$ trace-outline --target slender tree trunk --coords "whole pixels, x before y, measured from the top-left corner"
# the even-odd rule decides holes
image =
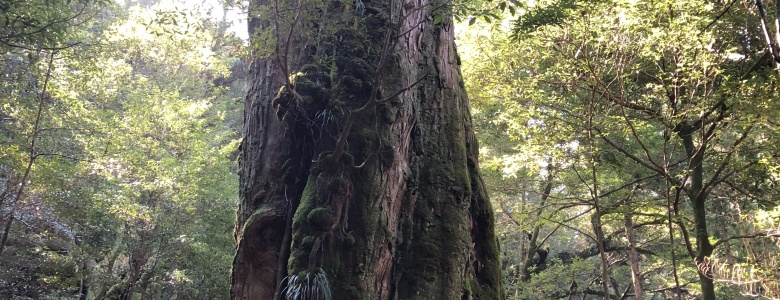
[[[453,39],[454,33],[446,2],[391,0],[359,1],[352,6],[337,1],[280,3],[256,0],[249,11],[279,11],[280,6],[294,12],[272,19],[250,18],[250,36],[261,36],[265,32],[275,32],[276,46],[254,39],[252,44],[276,49],[270,57],[256,58],[250,70],[251,85],[246,99],[244,139],[240,147],[240,201],[236,223],[237,250],[233,265],[231,295],[233,299],[279,299],[305,289],[314,292],[310,299],[322,299],[327,292],[335,299],[501,299],[500,261],[492,211],[478,168],[478,147],[471,123],[467,98],[463,86]],[[441,15],[443,21],[432,24]]]
[[[631,213],[626,213],[624,217],[625,219],[625,231],[627,239],[629,243],[629,251],[628,251],[630,263],[632,278],[633,287],[636,300],[644,300],[643,291],[641,284],[641,281],[639,265],[639,259],[636,247],[633,231],[633,222]]]
[[[1,237],[0,240],[0,253],[1,255],[7,243],[11,226],[14,219],[15,207],[12,207],[12,209],[3,227],[2,239]]]
[[[780,16],[776,15],[775,18],[775,30],[773,34],[768,24],[767,12],[761,0],[755,0],[755,4],[758,10],[761,22],[761,26],[767,46],[768,51],[771,55],[772,59],[772,64],[776,70],[780,72],[780,46],[778,38],[780,37]],[[780,8],[776,7],[776,14],[780,12]],[[775,1],[775,5],[780,4],[780,1]]]
[[[528,247],[524,257],[522,257],[522,266],[520,270],[520,282],[527,282],[530,278],[531,273],[529,269],[531,266],[534,257],[540,246],[539,240],[539,236],[542,226],[543,226],[541,222],[536,222],[528,239]],[[541,197],[538,207],[545,207],[546,201],[549,197],[552,190],[553,181],[553,175],[552,162],[548,160],[548,167],[547,169],[548,173]],[[542,209],[538,211],[537,218],[541,218]],[[540,255],[539,265],[545,263]]]
[[[667,180],[665,182],[665,194],[667,218],[667,227],[669,235],[670,252],[674,282],[675,282],[674,290],[677,291],[676,295],[676,299],[680,299],[680,282],[678,272],[677,258],[675,248],[676,248],[674,227],[673,214],[678,212],[677,205],[681,190],[677,188],[673,202],[671,193],[673,186],[671,181]],[[663,145],[663,174],[670,174],[669,169],[670,165],[669,158],[671,157],[669,147],[669,139],[665,137]],[[669,132],[665,131],[663,136],[668,137]],[[684,244],[688,245],[690,241],[685,241]]]
[[[590,173],[592,182],[592,186],[589,187],[595,211],[591,217],[591,222],[596,240],[597,246],[602,267],[601,278],[602,290],[604,294],[604,299],[610,299],[609,263],[606,257],[605,246],[605,242],[601,218],[604,213],[603,209],[600,204],[599,187],[599,182],[598,178],[595,142],[594,127],[593,120],[595,113],[594,102],[591,100],[588,107],[587,124],[587,136],[589,144],[590,160]]]
[[[593,227],[594,233],[598,247],[599,255],[600,260],[602,269],[600,274],[601,278],[602,291],[604,294],[604,299],[610,299],[610,292],[609,267],[609,263],[606,256],[605,243],[602,226],[600,209],[596,201],[596,210],[591,217],[591,222]]]
[[[48,92],[48,85],[51,73],[54,53],[50,53],[42,90],[38,95],[39,101],[31,137],[30,138],[30,145],[28,153],[28,162],[18,188],[16,192],[9,216],[6,222],[0,243],[0,253],[1,255],[7,243],[9,233],[15,216],[14,215],[17,208],[23,196],[31,170],[36,159],[38,157],[36,145],[40,131],[40,127],[44,105],[46,101],[49,97]]]
[[[696,254],[695,260],[697,264],[704,264],[713,251],[713,247],[710,243],[706,220],[706,205],[707,193],[703,189],[703,173],[704,147],[695,147],[693,140],[693,131],[689,128],[683,128],[679,135],[682,140],[689,162],[689,180],[690,184],[688,188],[687,193],[693,203],[694,222],[695,226]],[[702,295],[704,300],[715,300],[714,285],[710,272],[705,268],[698,268],[700,281],[702,289]]]

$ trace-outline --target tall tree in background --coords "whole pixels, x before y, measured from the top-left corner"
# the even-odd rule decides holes
[[[236,299],[310,299],[498,299],[502,293],[497,241],[495,237],[492,211],[478,168],[478,148],[469,113],[469,106],[461,79],[454,42],[453,22],[445,1],[424,2],[392,0],[366,1],[329,1],[293,0],[284,2],[256,0],[250,4],[249,30],[255,52],[244,116],[244,139],[240,147],[240,202],[237,217],[237,251],[233,265],[231,296]]]

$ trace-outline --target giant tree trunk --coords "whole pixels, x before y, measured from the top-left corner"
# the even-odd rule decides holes
[[[478,147],[471,124],[467,98],[462,84],[447,2],[394,0],[313,2],[300,0],[271,1],[257,0],[250,6],[250,34],[257,49],[274,49],[270,55],[256,58],[250,70],[251,85],[246,99],[244,137],[240,150],[240,199],[236,234],[237,250],[233,265],[231,294],[233,299],[280,299],[308,289],[310,295],[296,299],[322,299],[327,289],[334,299],[500,299],[501,287],[498,244],[494,234],[493,214],[477,165]],[[275,38],[259,40],[270,33]]]

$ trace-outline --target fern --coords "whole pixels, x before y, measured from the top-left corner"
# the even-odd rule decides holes
[[[287,285],[283,291],[286,300],[332,300],[332,297],[326,272],[321,267],[315,271],[308,273],[305,276],[293,275],[287,277]]]

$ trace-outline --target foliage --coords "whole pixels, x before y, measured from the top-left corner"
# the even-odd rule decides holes
[[[323,269],[320,268],[313,272],[308,272],[304,275],[300,276],[296,275],[292,275],[287,278],[287,283],[284,291],[285,299],[289,300],[308,299],[314,299],[331,300],[332,298],[330,287],[327,277],[327,275]]]
[[[236,122],[243,86],[242,41],[226,32],[225,20],[213,20],[199,11],[179,11],[175,2],[144,7],[128,5],[128,11],[108,10],[96,11],[81,21],[87,28],[64,22],[60,31],[52,31],[55,37],[30,36],[24,40],[14,40],[16,50],[4,52],[4,96],[0,101],[2,124],[0,163],[3,187],[2,218],[9,240],[1,261],[8,271],[0,275],[2,297],[85,297],[92,299],[124,297],[210,299],[226,297],[228,284],[227,276],[233,249],[232,226],[237,185],[232,160],[237,142]],[[68,47],[34,46],[16,47],[20,43],[62,43]],[[21,181],[27,186],[24,193],[15,193]],[[81,2],[69,4],[78,9],[92,3]],[[22,179],[29,161],[29,177]]]
[[[455,19],[469,25],[460,35],[461,60],[482,148],[482,171],[501,214],[497,223],[509,299],[544,299],[581,295],[586,298],[637,296],[636,285],[648,297],[700,298],[710,277],[718,298],[762,297],[780,299],[776,255],[780,248],[780,200],[776,191],[780,177],[780,138],[777,63],[773,63],[756,2],[621,1],[506,1],[453,1]],[[226,32],[228,22],[204,16],[205,7],[183,9],[181,3],[127,2],[123,11],[110,1],[33,1],[0,2],[0,231],[0,295],[5,298],[154,298],[214,299],[228,297],[228,267],[234,253],[232,227],[237,189],[234,160],[245,69],[243,42]],[[344,3],[331,6],[316,1],[301,15],[298,8],[276,12],[258,10],[253,17],[278,18],[275,30],[254,31],[253,55],[290,66],[288,84],[312,110],[305,112],[306,125],[323,124],[323,132],[338,137],[330,127],[342,124],[345,112],[365,105],[346,92],[350,86],[378,86],[367,67],[322,49],[345,49],[377,61],[385,50],[364,46],[371,20]],[[285,298],[330,298],[330,283],[323,269],[288,276]],[[309,42],[323,46],[306,65],[289,55],[283,44],[316,27],[319,34]],[[333,222],[328,209],[313,207],[307,218],[320,229]],[[436,8],[430,17],[437,26],[450,20],[445,10]],[[343,194],[350,183],[333,180],[327,188]],[[339,73],[353,73],[353,80],[329,81]],[[338,22],[352,22],[354,28],[341,31]],[[320,16],[333,11],[331,22],[322,22]],[[312,105],[325,98],[333,107]],[[370,151],[353,142],[352,151]],[[638,286],[630,279],[639,274]]]
[[[0,3],[0,36],[0,48],[47,49],[55,49],[77,42],[79,31],[69,29],[89,23],[92,17],[96,15],[102,7],[108,6],[111,2],[104,0],[83,0],[79,1],[61,0],[52,1],[44,0],[23,1],[13,0]]]
[[[503,215],[506,227],[501,229],[507,265],[514,266],[517,283],[510,285],[510,296],[516,287],[520,298],[527,291],[545,290],[532,279],[547,273],[540,254],[551,257],[592,254],[588,245],[597,245],[601,231],[607,254],[601,268],[617,280],[608,285],[629,289],[631,276],[621,264],[631,264],[623,220],[632,220],[641,270],[655,270],[643,276],[641,286],[659,293],[695,294],[688,282],[698,282],[697,269],[714,277],[721,294],[735,297],[747,281],[730,281],[692,258],[709,257],[714,260],[752,261],[758,273],[771,274],[775,264],[764,257],[778,250],[772,227],[754,228],[748,220],[778,206],[777,195],[771,191],[779,179],[773,171],[777,164],[777,124],[771,121],[779,110],[773,96],[777,91],[776,74],[762,56],[765,46],[761,46],[757,17],[750,7],[703,5],[673,0],[650,3],[615,1],[607,3],[585,1],[582,6],[563,3],[541,4],[563,19],[547,18],[534,24],[539,11],[522,11],[516,24],[486,24],[472,27],[461,37],[464,71],[483,145],[483,167]],[[581,280],[578,292],[597,296],[600,291],[583,289],[582,283],[603,279]],[[772,298],[775,288],[765,283],[763,296]],[[705,237],[697,234],[706,220]],[[712,256],[703,240],[711,240]],[[763,282],[773,282],[773,275],[767,275]],[[537,266],[524,273],[523,265]],[[680,134],[683,129],[691,130],[692,135]],[[558,286],[569,286],[569,282],[559,281]],[[512,38],[502,34],[514,30]],[[549,247],[549,253],[536,251]]]

